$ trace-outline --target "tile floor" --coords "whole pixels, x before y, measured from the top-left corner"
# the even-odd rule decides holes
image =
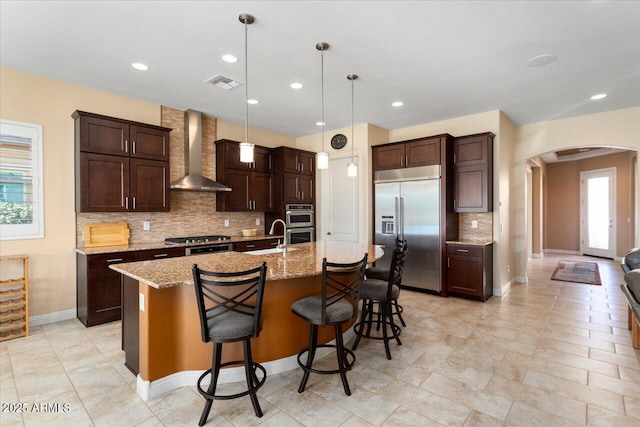
[[[311,376],[307,390],[302,395],[295,392],[302,373],[298,370],[270,376],[259,394],[265,417],[256,419],[248,399],[214,403],[207,426],[244,426],[258,424],[269,426],[364,426],[371,425],[394,426],[484,425],[539,426],[589,425],[600,426],[640,426],[640,351],[633,350],[626,324],[626,304],[618,286],[623,281],[619,263],[598,260],[603,286],[594,286],[550,281],[550,276],[558,260],[581,257],[552,255],[530,263],[529,285],[516,285],[502,298],[494,297],[484,304],[455,298],[447,299],[405,291],[400,295],[408,325],[402,332],[403,346],[392,345],[393,361],[386,360],[381,342],[363,341],[357,352],[357,364],[348,375],[353,395],[345,397],[338,376]],[[76,319],[33,328],[30,337],[5,342],[0,345],[1,378],[0,399],[3,403],[0,423],[4,427],[17,425],[64,426],[163,426],[196,425],[204,402],[193,387],[182,388],[146,403],[135,394],[135,379],[122,364],[119,322],[86,329]],[[34,404],[58,404],[58,412],[34,411]],[[9,403],[26,404],[27,413],[5,412]],[[223,385],[227,391],[239,385]]]

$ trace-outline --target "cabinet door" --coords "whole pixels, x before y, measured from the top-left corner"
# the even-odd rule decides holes
[[[488,165],[484,164],[479,165],[463,166],[459,166],[454,169],[454,210],[457,212],[490,212],[493,203],[491,195],[492,190],[489,186],[489,170]]]
[[[405,167],[404,159],[405,157],[405,144],[393,144],[391,145],[386,145],[373,147],[373,167],[374,171],[381,170],[396,169]]]
[[[285,203],[300,203],[300,175],[291,173],[283,173],[283,198]]]
[[[300,173],[306,175],[315,175],[315,154],[306,152],[299,152]]]
[[[185,247],[170,247],[168,248],[157,249],[140,251],[139,250],[137,260],[140,261],[152,260],[159,259],[177,257],[185,256]]]
[[[224,164],[227,169],[249,170],[251,164],[242,162],[240,162],[240,154],[239,143],[234,142],[230,141],[216,143],[216,147],[222,147],[224,151]]]
[[[250,176],[251,172],[247,171],[231,170],[227,170],[224,184],[233,190],[230,192],[221,192],[217,193],[217,197],[225,197],[225,211],[250,211]]]
[[[156,160],[169,161],[169,132],[163,130],[140,126],[130,125],[130,136],[131,142],[130,155],[131,157]]]
[[[274,207],[274,189],[273,174],[265,173],[253,172],[251,178],[251,193],[250,198],[253,202],[252,210],[262,212],[271,211]]]
[[[109,265],[126,262],[133,262],[137,260],[137,255],[133,252],[123,252],[88,256],[87,287],[88,306],[87,315],[87,326],[91,326],[111,321],[117,320],[121,319],[121,274],[109,269]]]
[[[432,165],[436,165],[440,164],[440,138],[432,138],[434,139],[429,139],[410,142],[405,144],[405,153],[406,158],[405,167],[415,167]]]
[[[454,142],[454,157],[456,166],[464,166],[471,165],[486,164],[493,160],[489,158],[489,137],[486,135],[477,135],[479,136],[474,136],[458,138]]]
[[[130,210],[140,212],[161,212],[170,210],[169,193],[169,162],[141,159],[130,159],[131,201]]]
[[[301,203],[312,203],[314,199],[314,181],[312,177],[304,175],[300,175],[299,180],[299,193],[300,191],[299,199]]]
[[[297,150],[289,149],[283,149],[283,172],[288,173],[300,173],[300,167],[299,154]]]
[[[273,172],[273,164],[271,150],[265,147],[254,146],[254,161],[252,167],[256,172],[260,172],[269,173]]]
[[[80,142],[80,150],[87,152],[125,156],[129,156],[129,125],[118,121],[84,116],[80,116],[79,120]]]
[[[447,290],[452,293],[458,293],[481,297],[483,296],[482,267],[482,257],[452,255],[448,255]]]
[[[79,207],[76,203],[76,209],[80,212],[121,212],[129,210],[129,159],[124,157],[80,152],[80,184]]]

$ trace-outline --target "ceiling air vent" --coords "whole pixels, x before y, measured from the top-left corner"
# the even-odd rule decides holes
[[[218,87],[226,90],[230,90],[240,85],[240,82],[234,80],[228,77],[218,74],[204,81],[207,83],[210,83]]]

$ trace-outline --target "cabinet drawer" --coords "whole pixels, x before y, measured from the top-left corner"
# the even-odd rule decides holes
[[[261,240],[238,242],[234,243],[234,251],[241,252],[256,250],[265,249],[275,248],[278,244],[278,239],[264,239],[266,240]]]
[[[185,247],[173,247],[171,248],[166,248],[150,250],[146,250],[138,252],[138,261],[152,260],[159,259],[175,257],[185,256]]]
[[[481,246],[463,245],[447,245],[447,255],[454,255],[476,257],[482,257],[483,249]]]

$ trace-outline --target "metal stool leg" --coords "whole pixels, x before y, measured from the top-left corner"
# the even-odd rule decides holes
[[[342,334],[341,325],[336,323],[335,327],[336,343],[336,348],[338,364],[339,369],[341,378],[343,385],[344,390],[347,396],[351,396],[351,393],[347,379],[346,374],[347,369],[348,371],[348,365],[346,359]]]
[[[362,337],[363,332],[364,328],[366,315],[367,311],[367,301],[363,299],[362,304],[362,309],[360,315],[360,321],[353,326],[358,328],[357,332],[356,330],[357,335],[356,339],[351,349],[356,350],[359,343]]]
[[[303,377],[298,390],[298,393],[302,393],[306,386],[309,376],[311,367],[315,356],[317,341],[318,326],[311,324],[310,333],[309,346],[308,350],[306,368],[304,371]]]
[[[403,307],[399,305],[397,299],[393,301],[396,310],[392,313],[397,315],[403,327],[405,327],[407,326],[402,316]]]
[[[211,381],[207,391],[207,394],[214,395],[217,384],[217,380],[219,375],[221,360],[222,347],[222,343],[214,343],[213,346],[212,367],[211,372]],[[199,421],[199,426],[203,426],[207,421],[208,416],[214,399],[206,399],[205,407],[204,408]]]
[[[244,355],[244,362],[245,372],[248,389],[249,390],[253,389],[257,383],[254,384],[255,375],[252,356],[251,349],[250,339],[248,338],[243,341]],[[255,414],[259,418],[263,416],[263,414],[257,398],[256,391],[252,391],[250,395]]]

